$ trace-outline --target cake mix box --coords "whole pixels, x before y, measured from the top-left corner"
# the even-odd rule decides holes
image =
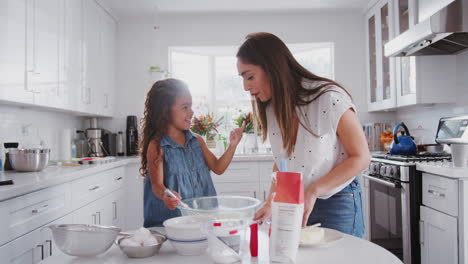
[[[304,195],[302,174],[293,172],[276,172],[276,194],[273,201],[272,206],[271,232],[269,242],[269,254],[271,262],[290,263],[295,263],[299,244],[302,221],[304,209]]]

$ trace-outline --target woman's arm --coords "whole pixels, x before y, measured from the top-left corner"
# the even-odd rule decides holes
[[[160,199],[161,199],[170,210],[174,210],[180,202],[178,200],[168,196],[163,192],[167,189],[164,184],[163,161],[163,153],[161,148],[157,146],[156,141],[151,141],[148,147],[147,156],[149,175],[151,180],[153,193]],[[180,195],[176,191],[172,191],[181,199]]]
[[[276,192],[276,182],[272,180],[269,193],[262,208],[259,209],[256,213],[253,220],[255,221],[264,222],[270,217],[271,213],[271,204],[275,195],[272,194]],[[273,172],[277,172],[279,170],[278,169],[275,162],[273,168]]]
[[[202,136],[197,135],[197,138],[201,146],[204,158],[208,168],[214,172],[219,175],[225,171],[232,160],[237,146],[241,140],[243,131],[245,127],[245,123],[243,126],[232,131],[230,135],[230,143],[227,149],[219,159],[209,150],[205,142],[201,137]]]
[[[358,119],[354,111],[348,109],[341,117],[337,129],[337,135],[340,141],[349,156],[334,168],[327,174],[316,181],[308,185],[305,190],[305,203],[303,225],[304,227],[316,201],[316,198],[339,186],[357,175],[370,164],[370,155],[367,142]]]

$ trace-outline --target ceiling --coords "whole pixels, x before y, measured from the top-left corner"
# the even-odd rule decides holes
[[[162,13],[199,13],[222,12],[299,12],[329,9],[357,9],[364,10],[372,0],[130,0],[96,0],[112,13],[115,17],[129,17],[136,16],[153,15],[156,11]]]

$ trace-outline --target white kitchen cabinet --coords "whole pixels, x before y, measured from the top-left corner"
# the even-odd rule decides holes
[[[0,36],[2,36],[0,43],[0,100],[18,103],[33,104],[34,100],[33,94],[25,84],[26,37],[26,0],[2,0],[0,3]]]
[[[103,220],[102,220],[106,225],[110,225],[118,227],[124,229],[125,227],[125,199],[124,201],[125,194],[124,190],[120,189],[112,193],[105,197],[104,201]]]
[[[80,110],[80,106],[84,104],[82,97],[83,65],[82,61],[83,35],[82,25],[83,21],[83,0],[65,0],[61,2],[61,21],[60,26],[59,69],[59,93],[63,99],[62,108],[74,111]]]
[[[236,195],[253,197],[262,201],[268,196],[271,180],[271,174],[274,162],[269,160],[262,160],[256,161],[253,159],[250,161],[233,161],[223,175],[216,175],[212,172],[212,178],[218,195]]]
[[[32,264],[39,263],[43,258],[43,246],[41,243],[41,231],[37,229],[10,242],[0,247],[0,255],[2,263],[9,264]]]
[[[448,264],[458,264],[458,237],[457,218],[447,215],[425,206],[420,206],[420,233],[421,255],[421,262],[425,264],[437,264],[441,263]]]
[[[60,105],[61,97],[58,88],[59,37],[60,11],[60,0],[27,0],[27,5],[26,12],[27,16],[26,35],[26,81],[27,89],[33,91],[34,95],[34,105],[58,108]]]
[[[384,46],[389,40],[393,38],[395,33],[394,28],[394,18],[393,14],[394,10],[394,1],[384,0],[377,3],[366,15],[366,28],[367,62],[368,111],[376,111],[392,109],[396,107],[395,82],[396,84],[395,73],[395,58],[384,57]]]
[[[114,20],[102,9],[100,9],[101,32],[100,51],[101,56],[100,65],[100,71],[102,74],[100,77],[100,86],[102,89],[98,95],[98,101],[102,102],[99,106],[100,112],[102,115],[111,116],[113,115],[114,105],[114,90],[115,82],[114,84],[115,75],[114,77],[115,53],[115,46],[116,26]]]

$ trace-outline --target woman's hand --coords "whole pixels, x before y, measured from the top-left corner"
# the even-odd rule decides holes
[[[234,146],[235,147],[238,145],[242,137],[244,129],[245,129],[246,123],[245,121],[244,121],[241,127],[233,130],[230,134],[230,145]]]
[[[306,227],[308,219],[314,207],[315,203],[317,199],[317,196],[314,191],[310,190],[310,188],[307,188],[304,194],[304,211],[302,223],[302,227]]]
[[[268,218],[270,217],[272,209],[271,208],[271,203],[265,203],[265,204],[262,208],[257,211],[255,215],[253,220],[255,221],[259,221],[260,225],[261,224],[267,221]]]
[[[171,197],[166,194],[164,194],[163,199],[164,204],[165,204],[168,209],[172,210],[176,209],[176,207],[180,204],[180,200],[176,199]],[[180,199],[182,199],[182,197],[175,191],[171,191]]]

